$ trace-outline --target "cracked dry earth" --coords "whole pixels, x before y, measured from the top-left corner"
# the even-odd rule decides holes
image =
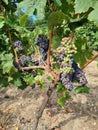
[[[71,93],[73,98],[69,100],[65,105],[65,109],[63,109],[59,106],[57,105],[56,100],[58,95],[56,94],[55,89],[52,94],[50,99],[46,107],[45,108],[41,118],[40,118],[37,130],[98,130],[98,69],[96,65],[96,61],[94,61],[88,65],[84,70],[87,78],[88,80],[88,85],[90,88],[90,93],[88,94],[75,94],[74,89]],[[34,118],[35,113],[37,112],[41,105],[44,99],[44,93],[41,93],[39,86],[37,86],[33,89],[30,87],[25,88],[27,89],[22,90],[12,85],[10,87],[6,88],[0,88],[0,130],[33,130]],[[48,86],[48,82],[45,87],[47,88]]]

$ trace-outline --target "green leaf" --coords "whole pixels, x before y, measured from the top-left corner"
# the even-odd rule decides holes
[[[3,74],[10,72],[13,67],[12,60],[13,62],[13,56],[10,52],[9,54],[6,54],[1,57],[1,65],[3,69]]]
[[[13,77],[9,76],[8,78],[8,82],[12,81],[13,79]]]
[[[60,0],[54,0],[55,4],[59,7],[63,4],[62,3]]]
[[[68,100],[71,98],[70,92],[67,90],[65,92],[65,99]]]
[[[40,20],[44,19],[45,15],[45,9],[44,9],[46,5],[47,0],[37,0],[36,6],[37,12],[37,19]]]
[[[4,78],[0,78],[0,87],[7,87],[8,85],[8,81],[7,77],[2,77]]]
[[[75,45],[77,49],[77,52],[74,56],[76,62],[79,63],[80,67],[82,67],[87,61],[88,60],[93,56],[92,51],[93,50],[89,50],[91,49],[87,46],[87,40],[84,38],[77,38],[75,42]]]
[[[30,75],[26,75],[24,78],[24,81],[29,85],[31,85],[35,83],[35,80],[33,75],[32,74],[28,74]]]
[[[40,69],[37,70],[37,75],[42,75],[46,72],[44,70]]]
[[[42,92],[44,92],[45,88],[45,84],[43,80],[41,80],[40,83],[40,87]]]
[[[2,28],[3,27],[5,22],[3,21],[1,22],[0,23],[0,28]]]
[[[46,78],[50,81],[52,81],[54,79],[50,76],[49,76]]]
[[[66,100],[65,97],[60,97],[59,99],[58,97],[57,103],[63,108],[64,108]]]
[[[24,0],[20,2],[18,6],[18,11],[19,9],[28,8],[29,9],[34,7],[34,2],[35,4],[36,0],[31,1],[33,0]]]
[[[79,93],[89,93],[90,92],[90,88],[86,86],[77,86],[79,87],[75,88],[75,92],[78,94]]]
[[[8,4],[8,0],[3,0],[3,1],[7,6]]]
[[[63,12],[57,11],[56,12],[52,12],[48,17],[48,21],[49,25],[55,25],[53,26],[60,25],[63,21],[64,20],[65,20],[67,24],[68,18]]]
[[[98,3],[97,1],[94,7],[93,6],[94,10],[89,14],[88,18],[90,21],[94,21],[94,22],[98,27]]]
[[[14,79],[14,85],[16,85],[18,87],[22,86],[22,83],[20,79],[18,77],[15,81]]]
[[[60,93],[64,92],[66,90],[64,86],[63,86],[61,82],[59,82],[56,87],[56,91]]]
[[[24,8],[28,9],[27,10],[26,14],[29,16],[29,15],[33,14],[36,9],[36,15],[38,20],[42,20],[45,16],[45,8],[47,0],[35,0],[31,1],[33,0],[27,0],[29,1],[25,0],[21,2],[20,3],[18,7],[18,10],[20,10]]]
[[[1,64],[3,67],[3,74],[10,72],[13,66],[12,63],[12,61],[8,61],[10,62],[2,62],[2,64]]]
[[[0,16],[0,27],[1,29],[4,25],[5,21],[3,16]]]
[[[78,13],[83,13],[87,11],[88,11],[88,10],[90,7],[94,8],[92,7],[96,4],[96,0],[75,0],[75,7],[74,5],[75,9],[75,13],[77,14]]]
[[[21,16],[19,20],[20,25],[25,26],[28,18],[28,15],[26,14],[22,16]]]

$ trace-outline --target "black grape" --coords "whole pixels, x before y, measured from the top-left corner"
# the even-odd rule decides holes
[[[74,57],[73,60],[72,66],[75,72],[73,74],[73,80],[72,78],[73,82],[75,80],[79,82],[81,84],[79,85],[83,85],[82,86],[87,84],[87,80],[83,71],[79,68],[78,64],[74,61]]]
[[[80,68],[78,66],[78,65],[74,60],[74,58],[71,58],[72,62],[72,66],[75,71]]]
[[[39,65],[39,61],[34,61],[36,62],[33,62],[35,66],[38,66]]]
[[[81,86],[86,85],[87,84],[87,80],[83,71],[79,69],[77,69],[74,74],[73,80],[75,80],[79,82]]]
[[[67,74],[62,73],[60,76],[60,80],[67,90],[71,91],[73,88],[74,87],[71,81],[70,76],[71,75]]]
[[[49,40],[46,35],[40,34],[40,36],[39,34],[36,42],[36,45],[38,45],[42,55],[42,59],[45,61],[47,58],[47,53],[49,46]]]
[[[13,44],[14,48],[17,48],[19,50],[17,51],[22,51],[24,48],[21,41],[17,40],[19,41],[15,41]]]
[[[47,58],[47,53],[46,52],[42,52],[42,58],[44,62]]]
[[[73,57],[69,58],[71,59],[71,64],[69,65],[73,68],[74,72],[69,74],[61,73],[60,78],[60,80],[67,90],[68,89],[70,92],[74,87],[72,83],[75,81],[76,81],[82,86],[86,85],[87,84],[87,80],[84,73],[79,67],[77,63],[75,61]],[[62,59],[59,60],[63,61],[63,57]],[[67,65],[68,64],[65,64],[65,68]]]
[[[24,55],[22,55],[21,57],[20,55],[19,62],[22,67],[26,67],[28,64],[28,57]]]

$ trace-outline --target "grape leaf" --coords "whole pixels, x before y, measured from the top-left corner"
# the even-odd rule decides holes
[[[88,18],[90,21],[94,21],[94,22],[98,27],[98,3],[97,1],[94,7],[93,6],[94,10],[89,14]]]
[[[13,67],[12,60],[13,62],[13,56],[10,52],[9,54],[6,54],[1,57],[1,62],[2,60],[1,65],[3,69],[3,74],[10,72]]]
[[[59,82],[56,87],[56,91],[60,93],[64,92],[65,91],[65,87],[63,86],[61,82]]]
[[[29,8],[27,9],[33,8],[34,4],[36,0],[31,1],[33,0],[30,0],[26,1],[28,0],[24,0],[20,2],[17,9],[19,10],[25,8]]]
[[[19,20],[20,25],[25,26],[28,18],[28,15],[26,14],[22,16],[21,16]]]
[[[62,3],[60,0],[54,0],[55,4],[59,7],[63,4]]]
[[[8,0],[3,0],[3,1],[7,6],[8,4]]]
[[[48,21],[49,25],[55,25],[53,26],[60,25],[61,24],[63,20],[65,20],[67,24],[68,18],[63,12],[57,11],[56,12],[52,12],[48,17]]]
[[[24,77],[24,81],[29,85],[31,85],[35,83],[34,76],[30,74],[29,74]]]
[[[0,28],[2,28],[3,27],[5,22],[3,21],[1,22],[0,23]]]
[[[41,81],[40,82],[40,87],[42,92],[44,92],[45,88],[44,90],[45,86],[45,84],[43,80]]]
[[[93,56],[92,52],[88,46],[87,47],[87,42],[85,38],[77,38],[76,42],[75,40],[75,45],[77,49],[77,53],[74,55],[75,61],[79,63],[80,67],[82,67],[87,61],[88,60]],[[85,47],[85,48],[84,49],[84,47]]]
[[[4,78],[0,78],[0,87],[7,87],[9,83],[8,82],[7,77],[2,77]]]
[[[75,7],[75,11],[76,15],[78,13],[83,13],[87,11],[88,11],[89,8],[94,6],[94,5],[96,2],[96,0],[75,0],[75,4],[74,9]]]
[[[79,93],[89,93],[90,92],[90,88],[86,86],[77,86],[79,87],[75,88],[75,92],[78,94]]]
[[[16,78],[18,79],[14,80],[14,85],[16,85],[18,87],[22,86],[22,82],[21,82],[20,78]]]
[[[51,81],[54,79],[50,76],[47,76],[47,78],[50,82]]]
[[[57,103],[63,108],[64,108],[66,100],[65,97],[60,97],[59,99],[58,97]]]
[[[37,13],[37,18],[38,20],[42,20],[45,16],[45,9],[44,9],[46,4],[46,0],[37,0],[37,7],[36,5]]]

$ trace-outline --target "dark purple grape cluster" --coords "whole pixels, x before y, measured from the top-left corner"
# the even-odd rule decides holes
[[[72,83],[75,81],[77,81],[81,86],[85,86],[87,84],[87,80],[84,73],[79,67],[77,63],[75,62],[73,57],[70,59],[72,60],[72,64],[71,65],[74,71],[73,73],[65,74],[66,73],[61,73],[60,78],[60,80],[67,90],[68,89],[70,92],[74,87]]]
[[[24,67],[28,66],[29,57],[28,57],[24,55],[22,55],[21,57],[20,55],[19,62],[22,67]]]
[[[21,41],[17,40],[19,41],[15,41],[13,44],[14,48],[18,49],[18,51],[22,51],[24,48]]]
[[[71,81],[71,76],[68,74],[61,73],[60,78],[60,80],[67,90],[71,91],[73,89],[73,85]]]
[[[40,34],[40,36],[39,34],[36,42],[36,45],[38,45],[40,50],[42,54],[42,59],[45,61],[47,58],[47,53],[49,45],[49,40],[46,35]]]
[[[76,64],[74,60],[72,65],[74,69],[75,70],[73,74],[73,78],[72,81],[78,81],[79,82],[81,86],[83,86],[87,84],[87,80],[83,71],[78,67],[77,62]]]

